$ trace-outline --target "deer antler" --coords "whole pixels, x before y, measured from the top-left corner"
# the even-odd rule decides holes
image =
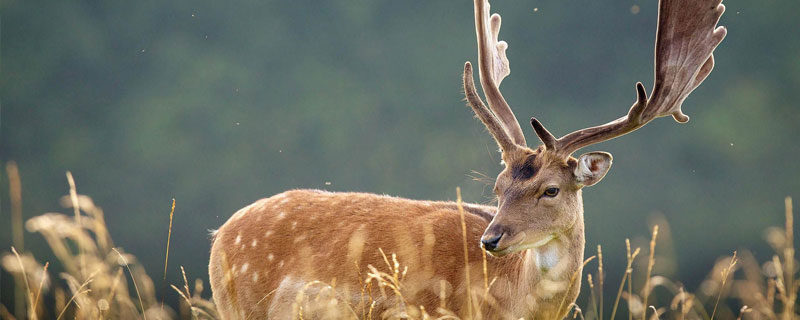
[[[484,124],[503,151],[508,151],[516,147],[516,144],[508,134],[508,133],[503,126],[481,100],[475,88],[473,77],[472,66],[470,62],[466,62],[464,68],[463,81],[464,91],[469,104],[477,116]]]
[[[503,79],[510,74],[509,63],[505,52],[508,46],[505,41],[497,41],[501,24],[500,14],[489,15],[490,6],[487,0],[474,0],[474,10],[479,56],[479,74],[482,89],[492,111],[513,141],[518,145],[526,146],[524,134],[513,112],[499,90],[499,86]]]
[[[556,140],[536,119],[531,119],[532,127],[548,149],[554,149],[560,154],[566,157],[581,148],[626,134],[643,126],[658,117],[671,116],[680,123],[685,123],[690,119],[681,111],[681,104],[692,91],[709,75],[714,65],[713,52],[726,35],[726,29],[722,27],[715,27],[724,11],[721,0],[702,0],[696,1],[674,0],[660,0],[658,25],[655,49],[655,79],[653,91],[648,99],[644,86],[640,82],[636,84],[637,99],[626,116],[603,125],[576,131]]]

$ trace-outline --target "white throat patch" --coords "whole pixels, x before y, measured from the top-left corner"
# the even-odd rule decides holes
[[[561,250],[562,250],[560,241],[553,241],[543,246],[531,250],[534,255],[534,260],[540,272],[542,272],[543,276],[547,278],[557,278],[563,270],[562,265],[566,265],[561,260]]]

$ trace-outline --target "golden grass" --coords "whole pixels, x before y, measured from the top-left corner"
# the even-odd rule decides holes
[[[22,215],[22,206],[21,183],[18,168],[14,161],[11,161],[6,164],[6,170],[9,182],[9,193],[11,209],[12,243],[14,247],[24,251],[24,239],[22,227],[23,222]],[[18,317],[21,316],[25,306],[24,292],[22,286],[17,285],[15,288],[15,308]]]
[[[169,319],[177,316],[173,309],[166,307],[162,310],[156,298],[153,282],[134,256],[115,246],[106,227],[103,211],[89,197],[77,194],[73,178],[70,182],[70,194],[60,200],[63,206],[73,209],[72,215],[57,213],[48,213],[28,219],[24,225],[27,231],[40,234],[48,244],[64,272],[57,275],[60,281],[51,281],[48,271],[49,262],[43,266],[28,252],[16,253],[16,249],[12,247],[12,253],[4,253],[0,263],[5,270],[15,276],[16,287],[25,293],[22,308],[15,310],[17,314],[12,315],[6,311],[0,311],[0,318],[9,319],[23,318],[30,319],[121,319],[139,318],[144,319]],[[189,295],[196,318],[217,318],[212,304],[207,301],[203,303],[198,301],[202,292],[202,280],[195,284],[195,294]],[[43,308],[41,301],[49,295],[55,300],[55,304]],[[132,297],[129,284],[133,283],[136,297]],[[180,315],[185,319],[192,315]],[[3,305],[2,310],[8,309]]]
[[[43,237],[65,271],[52,281],[48,273],[49,261],[42,265],[27,251],[16,252],[23,240],[15,238],[11,253],[3,253],[0,265],[14,276],[16,291],[21,293],[15,299],[15,316],[4,305],[0,305],[0,318],[5,319],[130,319],[215,319],[219,316],[212,301],[203,297],[203,280],[196,279],[192,291],[182,266],[183,284],[168,284],[179,299],[179,305],[172,307],[163,305],[164,291],[159,304],[152,279],[133,255],[114,245],[105,223],[102,210],[88,197],[77,193],[73,178],[68,174],[71,193],[60,201],[64,206],[73,210],[72,214],[48,213],[28,219],[24,225],[29,232],[38,233]],[[604,318],[604,290],[605,274],[603,248],[598,245],[596,255],[585,260],[584,265],[596,259],[596,272],[586,271],[588,287],[581,293],[587,302],[583,307],[562,300],[562,308],[571,308],[568,318],[593,319],[745,319],[798,319],[795,306],[798,290],[793,231],[792,200],[787,197],[785,201],[785,227],[768,229],[767,240],[776,253],[770,260],[760,264],[748,251],[734,252],[732,256],[720,258],[696,292],[690,292],[680,283],[658,274],[656,259],[661,263],[669,260],[655,254],[659,228],[654,225],[646,262],[636,263],[642,249],[632,248],[630,240],[626,239],[626,266],[615,292],[610,318]],[[293,306],[295,319],[317,319],[323,313],[325,319],[377,319],[381,317],[415,319],[461,319],[446,306],[447,283],[441,283],[441,306],[434,311],[411,305],[407,297],[407,270],[393,253],[374,248],[383,254],[385,266],[369,266],[362,278],[359,304],[350,304],[350,293],[336,287],[336,280],[308,282],[298,293]],[[498,305],[488,293],[495,279],[488,279],[484,255],[483,268],[483,288],[468,288],[467,312],[463,319],[504,318],[502,314],[487,314],[488,310],[496,310]],[[378,301],[390,301],[395,307],[380,315],[373,312]],[[19,201],[19,178],[11,182],[12,201]],[[634,272],[638,269],[645,269],[640,274],[642,286],[634,286]],[[166,274],[168,264],[170,235],[168,233],[164,266]],[[459,189],[457,202],[462,219],[462,236],[465,230]],[[47,307],[43,306],[44,297],[50,297],[56,304]],[[15,222],[22,217],[12,214],[12,228],[22,228]],[[583,275],[576,273],[569,281],[571,286]],[[664,226],[665,238],[669,238],[669,228]],[[17,171],[10,164],[7,172]],[[170,215],[170,234],[174,203]],[[261,300],[269,300],[271,292]]]
[[[164,267],[163,276],[162,280],[163,284],[161,303],[163,310],[164,300],[166,293],[166,287],[167,283],[166,281],[168,268],[169,254],[171,235],[173,221],[173,217],[175,209],[176,202],[174,198],[172,200],[172,204],[169,216],[169,223],[167,239],[166,248]],[[183,267],[181,267],[182,273],[183,271]],[[185,278],[185,272],[184,275]]]
[[[471,284],[470,274],[470,270],[468,252],[467,233],[467,229],[465,219],[465,214],[463,209],[460,188],[457,188],[457,205],[460,217],[461,226],[462,232],[462,239],[464,259],[465,269],[466,284]],[[468,314],[470,318],[474,317],[475,315],[473,307],[473,301],[472,296],[471,285],[467,285],[467,295],[470,299],[467,299],[467,305]],[[485,281],[487,287],[485,291],[488,291],[488,283],[489,282]]]

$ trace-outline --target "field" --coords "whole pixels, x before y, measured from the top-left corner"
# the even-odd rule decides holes
[[[201,277],[190,281],[179,262],[169,261],[170,233],[164,235],[165,257],[163,275],[170,268],[181,268],[183,283],[166,283],[161,270],[146,270],[138,263],[134,253],[124,251],[125,244],[115,244],[106,226],[103,212],[89,196],[77,194],[74,182],[69,174],[70,193],[59,200],[69,213],[48,213],[24,221],[25,230],[45,238],[63,272],[52,275],[50,262],[40,263],[34,253],[15,249],[22,243],[22,223],[20,212],[19,177],[13,162],[6,165],[9,178],[14,246],[2,255],[2,267],[14,276],[15,294],[13,314],[6,305],[0,305],[0,318],[5,319],[149,319],[214,319],[218,317],[209,291]],[[747,251],[720,253],[716,264],[696,291],[690,292],[679,281],[654,271],[659,264],[670,264],[670,255],[659,255],[659,247],[670,246],[671,231],[668,225],[654,225],[650,233],[650,242],[639,248],[626,239],[627,253],[625,257],[603,256],[601,246],[587,251],[584,271],[581,275],[583,284],[579,305],[569,305],[571,318],[594,319],[795,319],[798,284],[793,229],[792,199],[787,197],[785,201],[785,227],[767,229],[766,240],[775,251],[771,261],[758,261]],[[401,303],[383,315],[371,313],[375,298],[384,295],[403,297],[405,271],[401,262],[387,252],[385,266],[372,266],[365,275],[362,293],[366,303],[356,306],[338,301],[335,283],[320,281],[307,285],[319,290],[305,290],[298,295],[293,307],[298,318],[324,314],[331,318],[484,319],[498,316],[482,313],[482,307],[496,302],[479,293],[483,288],[474,288],[472,313],[455,316],[444,304],[437,310],[426,310]],[[628,262],[625,270],[606,270],[602,263],[610,259],[620,259]],[[179,304],[169,305],[164,303],[165,294],[178,297]],[[622,282],[609,283],[605,280],[609,274],[620,275]],[[486,286],[492,286],[492,279],[485,279]]]
[[[247,204],[293,189],[315,189],[333,192],[363,192],[419,200],[456,201],[458,187],[466,204],[497,205],[496,178],[505,169],[496,139],[464,99],[463,72],[466,61],[479,68],[481,47],[476,41],[475,1],[309,0],[285,1],[32,1],[4,0],[0,38],[0,319],[218,318],[208,274],[210,233]],[[727,37],[714,51],[714,70],[680,107],[692,120],[680,125],[668,117],[650,122],[645,128],[581,151],[613,153],[613,167],[601,182],[583,191],[585,253],[569,262],[575,267],[585,258],[586,266],[574,278],[581,294],[568,316],[583,319],[796,319],[797,263],[790,197],[800,199],[800,111],[800,37],[790,30],[800,30],[800,1],[722,0],[725,11],[717,25],[726,27]],[[637,81],[648,90],[662,88],[654,75],[661,0],[599,1],[492,0],[489,12],[503,15],[498,40],[506,41],[510,71],[499,89],[532,148],[538,146],[536,118],[556,137],[623,117],[637,97]],[[308,318],[318,308],[334,317],[380,318],[372,304],[383,295],[413,295],[416,284],[402,272],[416,262],[403,256],[402,244],[391,249],[371,246],[373,269],[354,267],[363,283],[358,304],[336,299],[351,281],[319,279],[295,303],[295,317]],[[472,298],[474,308],[459,318],[488,319],[494,300],[484,293],[511,281],[494,281],[491,259],[487,273],[474,266],[472,294],[447,296]],[[415,318],[448,318],[457,305],[436,306],[439,281],[430,281],[426,311],[399,301],[387,316]],[[461,229],[447,228],[450,244],[435,247],[461,250]],[[436,254],[461,273],[461,254]],[[473,249],[473,261],[480,265],[481,251]],[[479,250],[474,239],[463,244]],[[302,260],[325,261],[301,254]],[[471,236],[485,228],[470,228]]]

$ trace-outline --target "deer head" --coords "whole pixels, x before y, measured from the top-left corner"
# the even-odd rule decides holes
[[[511,72],[505,52],[508,46],[506,42],[497,40],[502,18],[497,14],[489,15],[488,0],[475,0],[475,19],[479,57],[479,77],[488,107],[483,102],[476,91],[470,62],[466,63],[464,69],[464,90],[469,105],[497,142],[501,152],[504,168],[497,178],[494,189],[498,202],[497,213],[483,235],[481,242],[489,253],[499,256],[544,245],[553,239],[567,234],[583,214],[581,189],[599,182],[611,168],[612,156],[605,152],[589,152],[575,158],[571,155],[579,149],[632,132],[658,117],[671,116],[681,124],[690,120],[681,110],[682,101],[710,74],[714,64],[713,51],[726,35],[725,27],[715,27],[725,9],[720,0],[704,1],[660,1],[658,26],[655,49],[655,75],[654,88],[648,97],[642,82],[636,84],[636,100],[625,116],[606,124],[575,131],[557,139],[536,118],[531,118],[531,126],[543,144],[534,149],[527,147],[523,131],[499,89],[500,82]]]

